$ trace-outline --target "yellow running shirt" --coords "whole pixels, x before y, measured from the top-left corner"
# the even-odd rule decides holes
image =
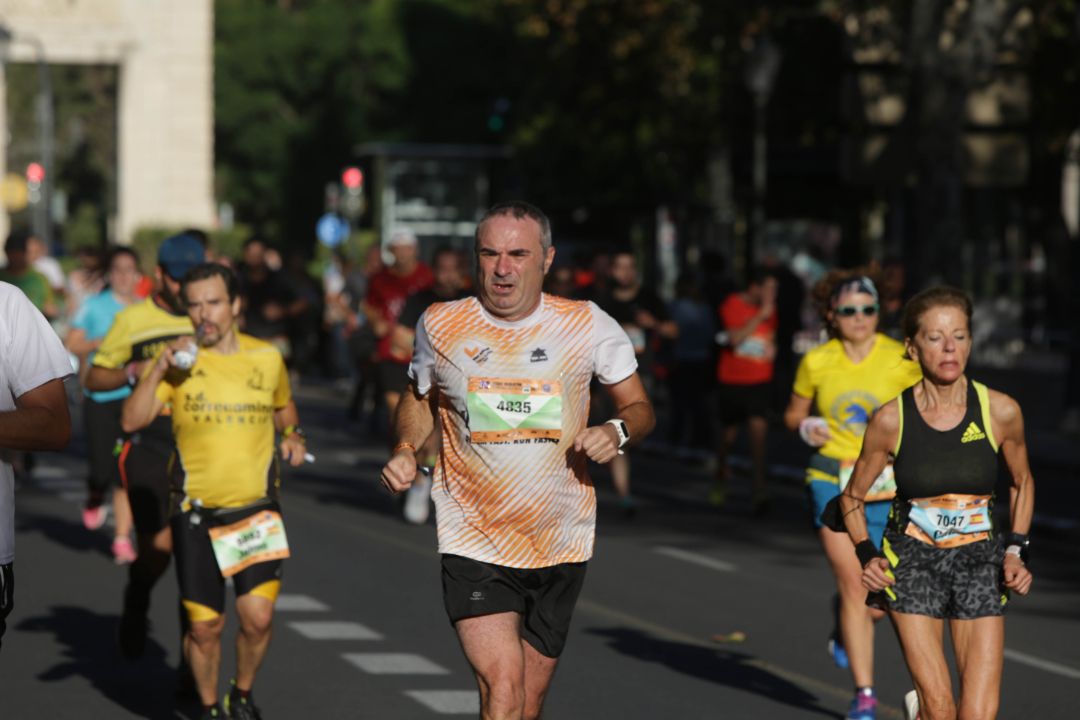
[[[793,392],[805,398],[813,398],[820,414],[828,423],[831,439],[818,450],[824,456],[842,461],[857,460],[868,421],[875,410],[921,379],[922,375],[918,364],[907,359],[902,343],[879,333],[871,353],[857,365],[848,357],[840,340],[833,339],[809,351],[803,358],[797,370]]]
[[[630,377],[638,369],[634,349],[624,330],[594,303],[543,295],[540,306],[529,316],[512,324],[490,316],[476,298],[433,304],[418,322],[414,355],[408,372],[420,393],[436,392],[443,435],[432,493],[437,513],[439,552],[513,568],[536,568],[588,560],[592,555],[595,531],[595,493],[586,468],[586,454],[572,450],[575,437],[587,426],[591,377],[612,385]]]
[[[289,379],[281,354],[270,344],[243,334],[238,334],[239,350],[226,356],[211,349],[200,349],[193,367],[175,384],[163,379],[156,389],[156,398],[173,406],[172,425],[176,441],[183,496],[182,506],[187,509],[196,498],[207,508],[238,507],[275,494],[279,483],[275,446],[274,411],[286,406],[291,398]]]
[[[124,368],[130,362],[138,362],[155,358],[167,342],[181,336],[194,334],[193,326],[187,314],[174,314],[160,307],[151,297],[141,302],[129,306],[119,311],[93,358],[93,365],[108,369]]]

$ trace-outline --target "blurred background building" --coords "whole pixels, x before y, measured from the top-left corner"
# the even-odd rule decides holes
[[[3,0],[0,4],[0,38],[2,42],[0,137],[8,138],[0,162],[13,196],[0,217],[0,231],[13,224],[30,224],[64,245],[64,228],[71,222],[92,226],[82,231],[92,235],[96,224],[103,243],[106,236],[129,242],[139,227],[158,225],[211,225],[215,214],[213,171],[213,0],[186,0],[182,2],[131,2],[124,0]],[[42,185],[20,202],[19,182],[26,181]],[[45,177],[35,179],[36,170],[26,171],[32,165],[40,166]],[[44,228],[34,213],[50,218]]]

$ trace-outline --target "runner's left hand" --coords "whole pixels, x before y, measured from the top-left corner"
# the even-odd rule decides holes
[[[589,458],[595,462],[603,464],[609,462],[618,455],[618,436],[614,427],[606,423],[604,425],[585,428],[574,440],[574,450],[578,452],[584,451]]]
[[[1003,561],[1003,571],[1004,583],[1007,588],[1014,590],[1021,595],[1026,595],[1029,591],[1033,580],[1033,576],[1021,559],[1015,555],[1007,553]]]
[[[281,458],[294,467],[303,464],[306,451],[306,447],[299,435],[294,433],[283,439],[280,444]]]

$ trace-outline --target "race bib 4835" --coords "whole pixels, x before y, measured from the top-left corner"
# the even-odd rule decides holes
[[[545,439],[557,441],[561,438],[562,418],[562,386],[560,381],[540,379],[518,379],[471,377],[468,382],[467,404],[469,415],[470,438],[473,443],[486,443],[505,442],[524,439]]]

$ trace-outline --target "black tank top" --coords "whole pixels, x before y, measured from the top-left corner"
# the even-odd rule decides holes
[[[936,430],[927,424],[916,407],[914,387],[904,390],[900,396],[901,414],[900,440],[894,462],[894,470],[897,489],[897,500],[907,501],[911,499],[933,497],[949,493],[977,495],[993,495],[998,471],[997,444],[992,437],[986,388],[969,379],[966,414],[956,427],[947,431]]]

